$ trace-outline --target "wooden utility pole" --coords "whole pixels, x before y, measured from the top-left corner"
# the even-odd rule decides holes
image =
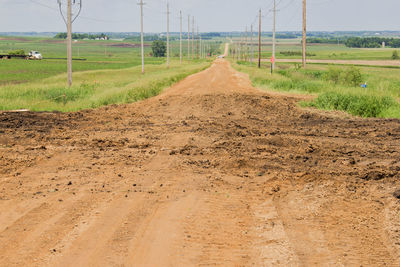
[[[68,14],[67,15],[67,62],[68,82],[69,89],[72,85],[72,5],[71,0],[68,0],[67,9]],[[64,95],[64,104],[65,102],[65,93]]]
[[[192,61],[194,58],[194,31],[195,27],[194,24],[195,20],[193,16],[192,18]]]
[[[275,68],[275,62],[276,44],[276,0],[274,0],[273,15],[273,41],[272,56],[271,72],[273,72]]]
[[[196,43],[197,47],[196,45],[197,49],[196,48],[197,51],[197,59],[199,59],[199,26],[197,26],[197,38]]]
[[[182,30],[183,26],[182,21],[182,11],[180,11],[180,64],[182,64]]]
[[[250,63],[252,66],[254,59],[254,50],[253,35],[253,23],[251,26],[251,42],[250,40],[251,44],[251,54]]]
[[[139,4],[141,8],[141,49],[142,65],[142,74],[144,74],[144,41],[143,24],[143,4],[144,6],[143,0],[140,0],[140,2]]]
[[[170,15],[169,8],[169,3],[167,3],[167,67],[169,68],[170,53],[169,38],[169,13]]]
[[[258,68],[261,68],[261,25],[262,27],[261,22],[261,17],[262,13],[261,12],[261,8],[259,11],[259,33],[258,50]]]
[[[306,55],[307,37],[307,26],[306,21],[307,23],[306,16],[306,0],[303,0],[303,33],[302,50],[303,48],[302,55],[302,60],[303,68],[307,67],[306,66]]]
[[[243,46],[243,32],[241,32],[241,36],[240,47],[240,59],[241,61],[244,55]]]
[[[190,15],[188,15],[188,36],[187,40],[188,44],[188,50],[187,52],[188,60],[190,60]]]
[[[246,31],[245,44],[244,59],[246,62],[248,59],[248,53],[247,55],[248,50],[247,47],[248,49],[247,42],[247,25],[246,27]]]
[[[72,85],[72,25],[73,23],[77,18],[80,14],[82,9],[82,0],[72,0],[68,0],[67,3],[67,15],[65,18],[63,11],[63,4],[61,0],[56,1],[58,2],[60,14],[66,25],[67,29],[67,79],[68,87],[69,89]],[[73,17],[72,10],[72,5],[76,5],[75,4],[79,5],[79,10]],[[66,94],[64,91],[64,105],[66,102]]]

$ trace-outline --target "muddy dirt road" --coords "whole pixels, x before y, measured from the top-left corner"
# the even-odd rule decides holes
[[[225,60],[217,60],[210,69],[187,78],[157,97],[139,103],[68,114],[52,113],[2,113],[0,119],[0,266],[400,266],[400,201],[393,193],[400,188],[400,121],[350,118],[342,114],[299,109],[296,97],[271,95],[252,88],[247,77],[233,70]]]

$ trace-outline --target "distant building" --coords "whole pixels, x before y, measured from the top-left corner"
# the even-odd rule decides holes
[[[382,42],[382,48],[385,48],[386,44],[385,42]]]

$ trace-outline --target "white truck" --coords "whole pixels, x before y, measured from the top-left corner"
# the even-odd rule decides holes
[[[30,51],[28,56],[27,59],[32,60],[42,60],[43,58],[41,54],[37,51]]]

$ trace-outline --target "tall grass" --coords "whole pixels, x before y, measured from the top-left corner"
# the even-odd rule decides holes
[[[181,65],[177,62],[172,62],[171,66],[168,70],[165,65],[150,65],[146,66],[146,73],[141,75],[141,66],[131,68],[116,70],[101,70],[80,72],[74,73],[74,83],[72,87],[68,89],[66,87],[66,75],[64,74],[45,79],[40,82],[32,82],[27,84],[0,86],[0,110],[4,110],[27,109],[35,111],[75,111],[83,109],[94,108],[111,104],[116,104],[129,103],[141,100],[157,95],[164,89],[192,74],[207,68],[211,63],[207,61],[197,61],[190,63],[184,63]],[[64,106],[64,91],[66,94],[66,102]]]
[[[320,94],[314,101],[302,104],[305,106],[314,107],[327,110],[338,110],[345,111],[353,115],[364,117],[383,117],[390,116],[392,112],[396,110],[400,110],[400,105],[392,97],[388,96],[362,95],[356,95],[349,93],[328,92]]]
[[[260,89],[316,95],[316,99],[307,103],[302,103],[303,106],[308,106],[330,110],[339,110],[344,111],[356,116],[367,117],[400,118],[400,106],[399,102],[400,94],[400,69],[391,69],[375,67],[358,68],[352,67],[333,67],[325,65],[309,65],[306,70],[297,67],[289,64],[279,64],[276,72],[272,76],[269,72],[269,69],[264,66],[259,70],[255,65],[251,66],[246,62],[233,62],[232,64],[237,70],[248,74],[254,86]],[[368,81],[368,88],[360,88],[360,82]]]

